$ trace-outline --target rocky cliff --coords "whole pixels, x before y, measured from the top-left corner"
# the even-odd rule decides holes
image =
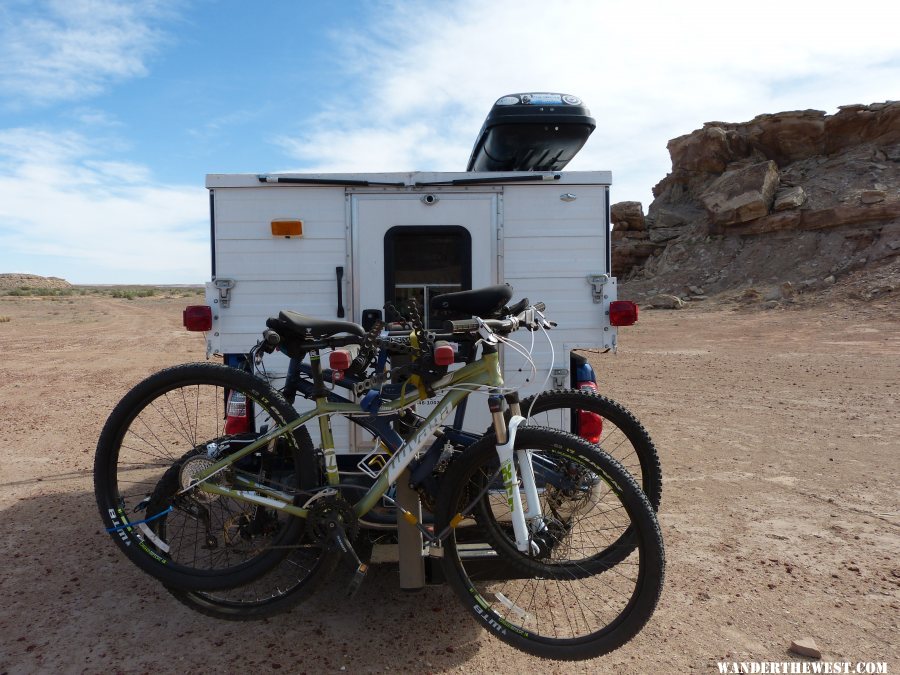
[[[30,274],[10,273],[0,273],[0,291],[6,291],[20,289],[65,289],[73,287],[70,283],[64,279],[56,277],[44,277]]]
[[[645,215],[639,202],[623,202],[613,205],[613,273],[623,281],[622,297],[646,299],[662,292],[686,300],[701,300],[712,294],[758,287],[760,298],[781,299],[834,284],[853,270],[897,269],[900,249],[900,100],[869,105],[843,106],[834,116],[813,110],[761,115],[746,123],[709,122],[700,129],[668,142],[673,170],[653,188],[654,199]],[[900,290],[895,273],[879,274],[867,294],[872,297]]]

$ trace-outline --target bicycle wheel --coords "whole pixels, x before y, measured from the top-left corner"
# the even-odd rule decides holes
[[[653,613],[663,586],[664,554],[658,523],[646,496],[619,463],[584,440],[557,430],[535,427],[519,427],[515,450],[530,449],[534,465],[542,464],[546,469],[535,470],[541,500],[546,503],[540,528],[532,527],[530,553],[520,553],[509,539],[486,535],[484,513],[492,513],[489,522],[509,523],[509,512],[493,439],[485,436],[452,462],[442,486],[436,517],[439,532],[460,513],[463,519],[444,541],[444,576],[467,607],[497,637],[519,649],[541,657],[568,660],[592,658],[618,648],[637,634]],[[611,555],[617,562],[609,562],[610,550],[624,549],[622,555]]]
[[[290,609],[308,598],[317,588],[320,580],[325,579],[333,570],[339,558],[338,552],[323,552],[320,546],[310,545],[296,547],[279,565],[258,579],[239,587],[218,591],[184,591],[169,586],[165,587],[178,601],[198,612],[215,618],[236,621],[262,619]]]
[[[339,551],[326,549],[305,537],[292,548],[286,558],[270,571],[249,583],[235,588],[216,591],[186,591],[166,585],[166,590],[178,601],[197,612],[219,619],[234,621],[259,620],[288,610],[307,599],[332,572],[340,558]],[[317,466],[299,473],[299,481],[301,489],[312,490],[325,484],[323,466]]]
[[[274,508],[259,507],[244,501],[189,488],[194,476],[220,457],[255,439],[262,429],[272,429],[296,419],[297,412],[264,382],[243,371],[216,364],[189,364],[164,370],[136,385],[113,410],[99,438],[94,468],[95,492],[99,509],[108,532],[132,562],[167,585],[189,591],[215,591],[246,584],[268,572],[301,543],[306,523]],[[237,478],[246,478],[277,492],[301,494],[307,472],[317,477],[315,456],[305,428],[270,441],[265,450],[248,456],[208,480],[229,488]]]
[[[619,462],[635,479],[642,488],[654,509],[659,510],[662,491],[662,474],[660,462],[654,443],[645,429],[632,413],[615,401],[591,391],[579,390],[549,390],[521,401],[521,410],[529,425],[548,427],[565,431],[581,437],[596,445]]]

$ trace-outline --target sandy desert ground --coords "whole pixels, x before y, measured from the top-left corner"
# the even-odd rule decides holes
[[[717,672],[717,661],[781,661],[799,659],[786,651],[791,639],[814,637],[827,661],[886,662],[891,673],[900,668],[900,313],[874,304],[840,304],[747,311],[727,307],[643,312],[638,326],[622,330],[619,354],[593,356],[602,390],[634,411],[652,434],[661,454],[665,479],[660,519],[667,548],[667,581],[658,611],[637,639],[609,656],[579,664],[546,662],[518,653],[487,635],[460,607],[448,588],[435,585],[416,595],[399,591],[395,567],[377,568],[354,599],[345,599],[336,585],[289,614],[256,623],[226,623],[190,612],[127,561],[101,529],[92,491],[91,465],[97,436],[111,407],[135,383],[161,366],[203,358],[203,339],[180,328],[184,299],[87,297],[0,298],[0,371],[0,426],[4,443],[0,469],[0,673],[287,672]]]

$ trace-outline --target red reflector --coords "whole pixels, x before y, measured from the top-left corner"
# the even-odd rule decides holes
[[[349,369],[352,359],[348,350],[336,350],[330,353],[329,364],[331,369],[334,370],[343,371]]]
[[[579,410],[578,414],[579,436],[584,439],[593,444],[599,444],[602,433],[602,418],[599,414],[587,411]]]
[[[436,346],[434,350],[434,361],[437,366],[447,366],[453,364],[455,360],[455,353],[452,346],[448,344]]]
[[[602,433],[603,420],[599,414],[582,410],[577,410],[577,426],[578,435],[593,444],[599,444]],[[597,384],[592,381],[578,382],[576,387],[581,390],[597,391]]]
[[[612,326],[629,326],[635,324],[638,319],[638,307],[634,302],[621,300],[610,302],[609,311],[609,321]]]
[[[183,314],[183,325],[189,331],[201,331],[205,332],[211,330],[212,326],[212,312],[210,307],[206,305],[189,306],[184,309]]]
[[[231,391],[228,396],[226,408],[226,421],[224,429],[225,434],[229,435],[245,433],[249,430],[249,422],[248,405],[246,395],[240,392],[235,391]]]

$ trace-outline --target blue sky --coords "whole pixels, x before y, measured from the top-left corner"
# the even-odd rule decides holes
[[[209,276],[208,205],[204,174],[292,171],[358,171],[463,170],[481,123],[496,98],[517,91],[561,91],[582,97],[599,123],[595,132],[569,169],[613,171],[613,201],[637,200],[649,205],[651,188],[671,169],[665,143],[712,120],[744,121],[762,113],[812,108],[834,113],[838,105],[900,99],[900,11],[894,2],[874,0],[848,9],[847,3],[758,1],[750,5],[716,2],[614,2],[609,0],[408,2],[193,1],[5,0],[0,6],[0,272],[23,272],[63,277],[75,283],[203,283]]]

